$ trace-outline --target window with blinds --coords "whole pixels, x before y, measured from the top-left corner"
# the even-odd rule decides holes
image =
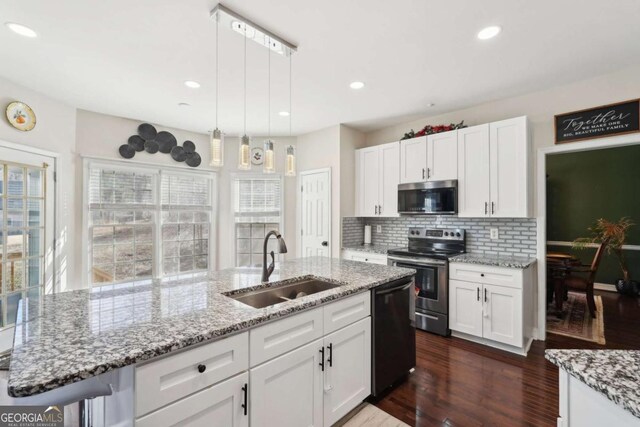
[[[165,170],[138,167],[132,168],[121,166],[90,164],[88,188],[90,282],[102,284],[204,270],[209,269],[209,232],[211,221],[211,179],[207,175],[183,172],[172,173]]]
[[[233,181],[236,255],[236,266],[243,267],[258,267],[262,266],[263,241],[266,234],[273,229],[280,229],[282,225],[282,181],[280,176],[265,177],[261,176],[237,176]],[[274,240],[269,243],[268,251],[274,250],[277,254],[277,246]],[[278,254],[277,260],[281,259]]]

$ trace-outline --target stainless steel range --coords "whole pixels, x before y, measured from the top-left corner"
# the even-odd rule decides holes
[[[388,265],[412,268],[418,271],[415,278],[416,312],[416,324],[417,328],[445,336],[450,335],[448,316],[448,298],[449,294],[448,277],[448,258],[465,252],[465,231],[461,229],[438,229],[411,227],[408,233],[408,248],[388,250]]]

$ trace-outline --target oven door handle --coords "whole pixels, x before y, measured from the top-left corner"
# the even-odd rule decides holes
[[[409,288],[413,283],[414,282],[409,282],[408,284],[404,284],[388,289],[381,291],[376,291],[375,294],[376,296],[383,295],[395,292],[402,291],[403,291]]]
[[[435,265],[442,266],[446,266],[446,261],[429,259],[430,260],[426,260],[417,258],[403,258],[399,257],[388,256],[389,261],[405,263],[413,263],[417,265],[424,266]]]

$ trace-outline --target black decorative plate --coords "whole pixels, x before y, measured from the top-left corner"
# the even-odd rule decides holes
[[[159,145],[159,151],[163,153],[170,153],[173,147],[177,146],[177,141],[174,135],[169,132],[165,131],[161,131],[156,135],[155,140]]]
[[[135,149],[131,146],[128,144],[124,144],[119,147],[119,152],[122,157],[126,159],[130,159],[134,157],[135,153]]]
[[[201,156],[196,152],[192,153],[188,153],[188,158],[186,160],[186,164],[191,167],[196,167],[200,165],[201,163]]]
[[[181,146],[176,146],[172,148],[171,153],[171,157],[176,161],[180,162],[184,162],[186,159],[187,154]]]
[[[144,150],[144,139],[137,135],[134,135],[130,137],[129,136],[128,143],[135,151],[140,152]]]
[[[189,153],[193,153],[196,151],[196,147],[194,143],[192,141],[186,140],[188,141],[184,141],[183,146],[185,152]]]
[[[144,123],[138,126],[138,133],[145,141],[149,141],[154,140],[157,134],[157,131],[155,127],[150,124],[146,123]]]
[[[158,152],[159,148],[159,146],[157,142],[153,141],[147,141],[144,143],[144,147],[145,151],[151,154]]]

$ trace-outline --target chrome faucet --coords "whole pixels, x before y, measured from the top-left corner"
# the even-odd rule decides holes
[[[278,230],[270,230],[266,235],[264,239],[263,250],[262,275],[261,282],[267,282],[275,267],[275,260],[274,251],[270,251],[271,259],[271,263],[267,268],[267,246],[269,238],[274,234],[278,240],[279,248],[279,253],[287,253],[287,248],[285,242]]]

